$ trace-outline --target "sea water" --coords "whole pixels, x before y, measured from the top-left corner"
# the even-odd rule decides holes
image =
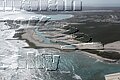
[[[96,59],[89,57],[91,56],[87,56],[85,55],[87,54],[82,51],[72,51],[68,52],[58,51],[58,53],[56,49],[56,52],[52,53],[55,54],[60,55],[60,57],[59,70],[54,72],[55,71],[51,72],[50,73],[50,74],[54,80],[82,80],[80,79],[85,80],[102,80],[106,79],[103,77],[107,74],[120,72],[120,64],[111,64],[106,62],[102,62]],[[44,49],[44,52],[50,52],[50,50],[48,49]],[[40,49],[39,51],[41,51]],[[51,80],[53,80],[52,78]]]

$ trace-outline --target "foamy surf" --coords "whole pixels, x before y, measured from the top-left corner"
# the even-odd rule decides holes
[[[0,23],[0,42],[1,46],[0,47],[0,79],[4,80],[21,80],[25,79],[32,80],[33,76],[31,78],[30,76],[32,75],[31,71],[27,70],[24,71],[26,72],[23,72],[19,73],[19,69],[17,72],[18,66],[18,62],[19,58],[24,56],[27,52],[33,52],[38,54],[38,51],[34,49],[25,49],[21,47],[30,46],[25,42],[27,41],[21,40],[12,40],[15,33],[15,29],[9,29],[10,27],[6,25],[4,24],[6,23]],[[19,79],[18,78],[19,75]],[[25,75],[22,75],[23,74]]]

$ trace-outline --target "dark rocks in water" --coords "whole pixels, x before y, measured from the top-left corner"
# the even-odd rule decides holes
[[[67,31],[63,33],[66,34],[71,34],[76,37],[75,38],[75,39],[82,42],[92,42],[93,40],[94,39],[87,34],[83,33],[81,33],[81,32],[78,28],[71,26],[70,28],[70,25],[67,26],[63,28],[67,30]]]
[[[75,39],[82,42],[92,42],[92,37],[89,36],[89,35],[82,33],[78,33],[80,32],[73,34],[76,36]]]
[[[17,29],[19,30],[14,30],[17,32],[24,32],[24,29]]]

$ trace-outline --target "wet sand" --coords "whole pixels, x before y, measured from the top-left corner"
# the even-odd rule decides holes
[[[68,49],[62,48],[60,47],[63,45],[55,44],[45,44],[41,38],[37,35],[36,34],[34,31],[34,29],[27,29],[23,31],[26,32],[22,35],[21,35],[23,40],[24,39],[25,39],[34,44],[35,44],[36,48],[54,48],[62,50],[66,50]],[[75,50],[75,48],[69,48],[68,50]],[[30,45],[30,47],[31,47],[31,46]]]

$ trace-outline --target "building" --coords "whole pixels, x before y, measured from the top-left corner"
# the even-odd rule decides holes
[[[120,73],[113,73],[115,74],[111,74],[105,75],[105,80],[120,80]]]
[[[5,10],[3,11],[8,10],[21,10],[22,9],[32,11],[81,11],[82,9],[82,1],[80,0],[0,0],[0,10]]]

